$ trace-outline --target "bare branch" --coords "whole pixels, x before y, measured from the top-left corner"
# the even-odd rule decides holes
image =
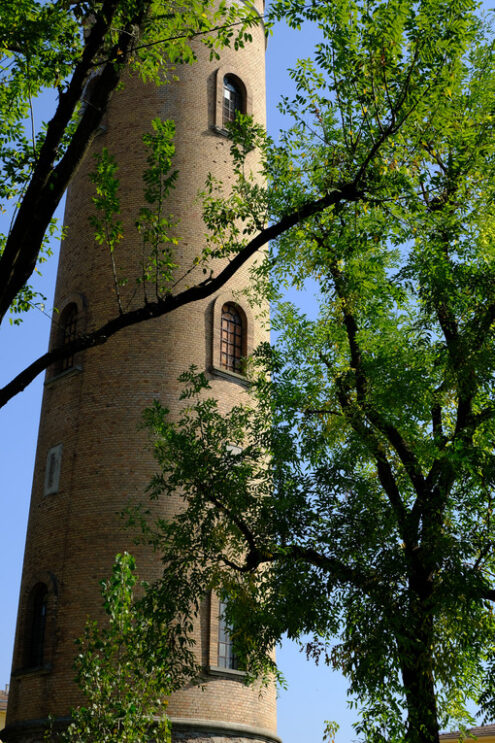
[[[330,582],[350,584],[368,594],[382,587],[377,574],[371,570],[365,572],[354,566],[348,565],[334,557],[322,554],[316,550],[298,545],[289,545],[282,548],[276,548],[272,551],[258,549],[248,552],[242,565],[237,564],[222,555],[221,559],[230,567],[239,572],[253,572],[264,564],[282,562],[300,561],[322,570],[330,576]]]
[[[149,4],[148,0],[142,0],[138,4],[134,15],[120,35],[114,49],[121,63],[109,63],[104,66],[92,93],[92,105],[87,107],[71,140],[62,158],[57,162],[60,146],[81,95],[91,67],[103,48],[106,36],[119,5],[119,0],[106,0],[96,18],[87,37],[81,60],[75,67],[68,89],[60,94],[57,109],[47,128],[46,136],[37,158],[29,185],[24,196],[0,260],[0,321],[4,317],[14,299],[34,271],[42,242],[53,214],[73,175],[95,135],[111,95],[120,81],[121,73],[132,49],[134,41],[131,31],[141,25]]]
[[[266,228],[248,243],[228,264],[216,277],[210,277],[203,282],[176,295],[169,295],[156,301],[146,304],[138,309],[126,312],[111,320],[93,332],[79,336],[73,342],[45,353],[31,364],[0,390],[0,408],[21,391],[39,374],[52,364],[89,348],[104,344],[109,338],[122,329],[156,317],[161,317],[182,306],[209,297],[225,285],[228,280],[262,247],[301,221],[342,201],[356,201],[363,197],[363,192],[357,189],[354,183],[347,183],[320,199],[308,202],[297,210],[283,218],[276,224]]]

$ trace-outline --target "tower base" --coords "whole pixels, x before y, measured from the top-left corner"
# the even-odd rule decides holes
[[[276,736],[269,730],[239,723],[227,723],[222,721],[179,718],[172,718],[172,743],[282,743],[280,738]],[[46,743],[45,733],[51,725],[56,740],[56,733],[66,727],[70,722],[70,717],[63,717],[50,721],[46,719],[27,720],[7,727],[0,731],[0,739],[6,743]]]

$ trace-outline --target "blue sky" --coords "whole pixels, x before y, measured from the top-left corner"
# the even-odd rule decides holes
[[[7,406],[0,415],[0,469],[2,486],[0,504],[0,565],[2,580],[0,591],[0,689],[9,681],[19,587],[43,383],[42,375]],[[281,691],[279,702],[279,734],[285,743],[319,743],[322,739],[324,720],[336,720],[342,726],[335,743],[349,743],[354,737],[351,724],[356,715],[347,708],[346,685],[342,677],[323,666],[316,667],[303,656],[293,644],[286,642],[278,653],[279,663],[287,678],[288,690]],[[290,92],[290,82],[286,71],[298,57],[309,55],[315,38],[313,29],[307,28],[295,33],[279,26],[269,43],[267,57],[267,92],[269,129],[273,135],[284,124],[275,106],[282,93]],[[0,330],[0,385],[4,383],[47,349],[50,320],[38,311],[32,311],[21,327],[3,326]],[[55,255],[46,266],[38,285],[48,298],[49,307],[53,296],[57,261]],[[310,309],[311,296],[302,294],[299,301],[305,308]]]

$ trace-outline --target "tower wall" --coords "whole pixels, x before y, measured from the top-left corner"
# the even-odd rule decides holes
[[[208,372],[215,396],[226,411],[247,392],[243,377],[218,368],[218,309],[222,302],[235,300],[246,311],[249,347],[267,339],[267,329],[238,292],[249,283],[248,265],[216,296],[119,332],[103,346],[79,354],[70,370],[49,369],[45,384],[27,536],[5,741],[42,741],[42,728],[49,715],[63,721],[82,699],[73,681],[74,639],[81,635],[87,618],[102,615],[99,581],[110,574],[115,554],[127,550],[136,555],[139,574],[148,579],[158,575],[159,565],[150,548],[134,546],[133,533],[125,529],[119,515],[126,505],[141,499],[155,467],[144,432],[138,428],[143,409],[157,398],[176,416],[180,408],[178,375],[192,364]],[[180,220],[175,230],[180,239],[176,253],[180,277],[203,248],[205,229],[196,197],[209,172],[227,184],[231,178],[228,138],[220,131],[222,76],[234,73],[246,87],[246,108],[260,124],[265,122],[264,35],[261,28],[253,30],[253,42],[237,52],[225,49],[220,62],[210,61],[207,49],[198,46],[198,63],[178,68],[178,81],[156,88],[131,77],[113,98],[107,115],[106,128],[81,166],[68,195],[65,218],[67,236],[62,245],[54,305],[61,310],[73,302],[78,309],[78,332],[96,328],[118,313],[109,251],[95,244],[89,218],[94,187],[87,176],[94,169],[93,153],[106,146],[119,164],[124,239],[114,253],[120,275],[129,280],[121,290],[124,309],[142,304],[143,297],[135,279],[141,274],[141,245],[133,227],[143,200],[142,173],[147,161],[142,136],[155,116],[176,121],[176,155],[173,163],[180,176],[165,209]],[[245,686],[240,672],[215,669],[218,605],[211,596],[204,602],[195,636],[198,656],[205,669],[204,690],[193,685],[172,695],[168,709],[176,740],[214,743],[276,740],[275,691]],[[43,665],[26,669],[26,637],[29,632],[29,603],[32,589],[40,583],[48,587]],[[47,457],[58,446],[60,478],[56,492],[46,495]],[[179,282],[176,292],[204,276],[198,270]],[[180,496],[167,501],[165,516],[181,508]],[[55,315],[50,344],[57,343],[60,315]]]

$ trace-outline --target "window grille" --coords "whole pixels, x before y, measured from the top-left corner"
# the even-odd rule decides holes
[[[239,311],[233,303],[227,303],[222,307],[221,322],[221,343],[220,356],[221,366],[226,369],[240,374],[242,370],[242,358],[244,354],[244,348],[245,332],[243,319]]]
[[[60,337],[61,345],[67,345],[76,339],[77,331],[77,307],[75,303],[72,303],[66,307],[62,314],[60,324]],[[74,366],[74,355],[71,355],[61,360],[59,371],[60,372],[70,369]]]

